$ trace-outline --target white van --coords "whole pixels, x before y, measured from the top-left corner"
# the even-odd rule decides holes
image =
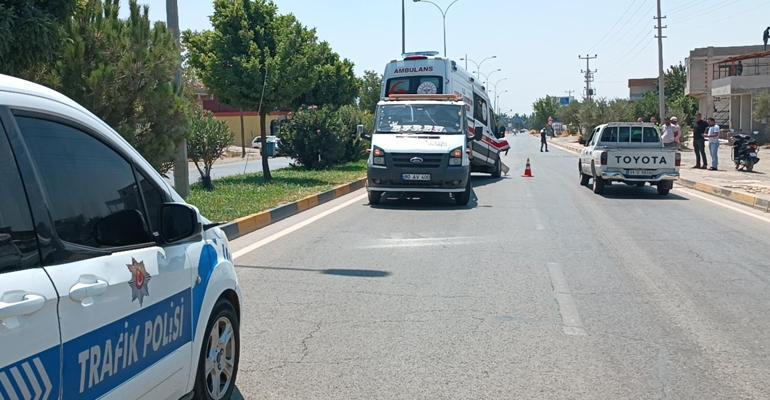
[[[469,145],[481,136],[481,127],[472,132],[468,129],[468,119],[466,115],[465,104],[458,95],[408,95],[394,95],[378,104],[369,160],[367,188],[371,205],[379,204],[383,192],[418,192],[451,193],[459,206],[468,204],[471,194]]]
[[[491,173],[493,177],[500,177],[503,168],[499,152],[507,151],[510,147],[502,132],[498,131],[497,124],[490,99],[484,86],[454,61],[437,56],[438,52],[416,52],[404,54],[402,59],[389,62],[385,68],[381,98],[386,99],[393,95],[416,94],[426,95],[441,94],[458,95],[465,104],[468,129],[471,135],[475,135],[475,129],[479,127],[482,131],[480,139],[472,142],[470,158],[472,171]]]

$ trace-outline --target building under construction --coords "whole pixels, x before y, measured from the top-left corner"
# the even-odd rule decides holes
[[[770,92],[770,51],[763,51],[763,46],[739,46],[735,47],[712,47],[693,49],[686,60],[687,74],[687,82],[686,93],[698,99],[699,111],[706,117],[714,117],[722,128],[729,129],[736,133],[755,134],[765,141],[770,140],[767,120],[758,120],[754,114],[756,96],[763,92]]]

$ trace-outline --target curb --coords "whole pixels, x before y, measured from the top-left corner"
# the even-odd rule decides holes
[[[763,199],[753,195],[728,189],[713,185],[694,181],[686,179],[678,178],[677,184],[684,187],[722,198],[765,212],[770,212],[770,200]]]
[[[336,187],[328,191],[314,195],[309,196],[297,201],[290,203],[281,205],[272,209],[240,218],[226,224],[220,226],[229,240],[233,240],[290,217],[365,187],[367,179],[364,178],[353,182]]]
[[[677,185],[694,190],[718,197],[728,200],[765,212],[770,212],[770,201],[747,193],[735,191],[721,187],[705,183],[685,179],[680,177],[676,182]],[[578,151],[566,145],[549,142],[549,144],[553,145],[563,150],[578,153]]]

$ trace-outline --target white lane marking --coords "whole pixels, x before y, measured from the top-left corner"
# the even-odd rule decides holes
[[[563,330],[564,334],[574,336],[583,336],[587,335],[579,315],[576,304],[570,290],[560,264],[556,263],[548,263],[547,267],[554,291],[554,295],[557,301],[563,324]]]
[[[351,205],[359,202],[368,196],[366,193],[354,198],[346,202],[296,224],[252,244],[244,248],[233,253],[233,259],[236,259],[245,255],[253,251],[274,241],[292,233],[321,219]]]
[[[760,220],[764,222],[770,223],[770,218],[764,217],[734,206],[728,204],[728,200],[723,200],[718,198],[711,198],[698,194],[696,194],[693,190],[684,188],[678,188],[675,190],[682,192],[686,192],[690,196],[695,197],[731,210],[754,218]]]
[[[413,247],[425,247],[451,245],[470,245],[481,242],[481,238],[475,237],[461,236],[463,237],[444,237],[422,238],[408,238],[380,239],[374,244],[362,246],[363,249],[372,249],[393,248],[404,247],[408,248]]]

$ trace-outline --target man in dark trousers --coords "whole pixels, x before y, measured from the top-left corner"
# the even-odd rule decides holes
[[[702,113],[696,113],[696,121],[693,127],[693,143],[696,159],[696,165],[691,168],[697,169],[706,169],[708,166],[705,149],[705,139],[704,135],[709,126],[707,122],[702,119]]]
[[[543,152],[543,147],[545,147],[545,152],[549,152],[548,148],[547,139],[548,134],[552,136],[554,135],[553,125],[552,127],[554,121],[553,117],[549,116],[548,119],[547,125],[541,129],[541,143],[540,152]]]
[[[765,51],[767,51],[767,47],[768,39],[770,39],[770,27],[767,27],[763,34],[764,50]]]

